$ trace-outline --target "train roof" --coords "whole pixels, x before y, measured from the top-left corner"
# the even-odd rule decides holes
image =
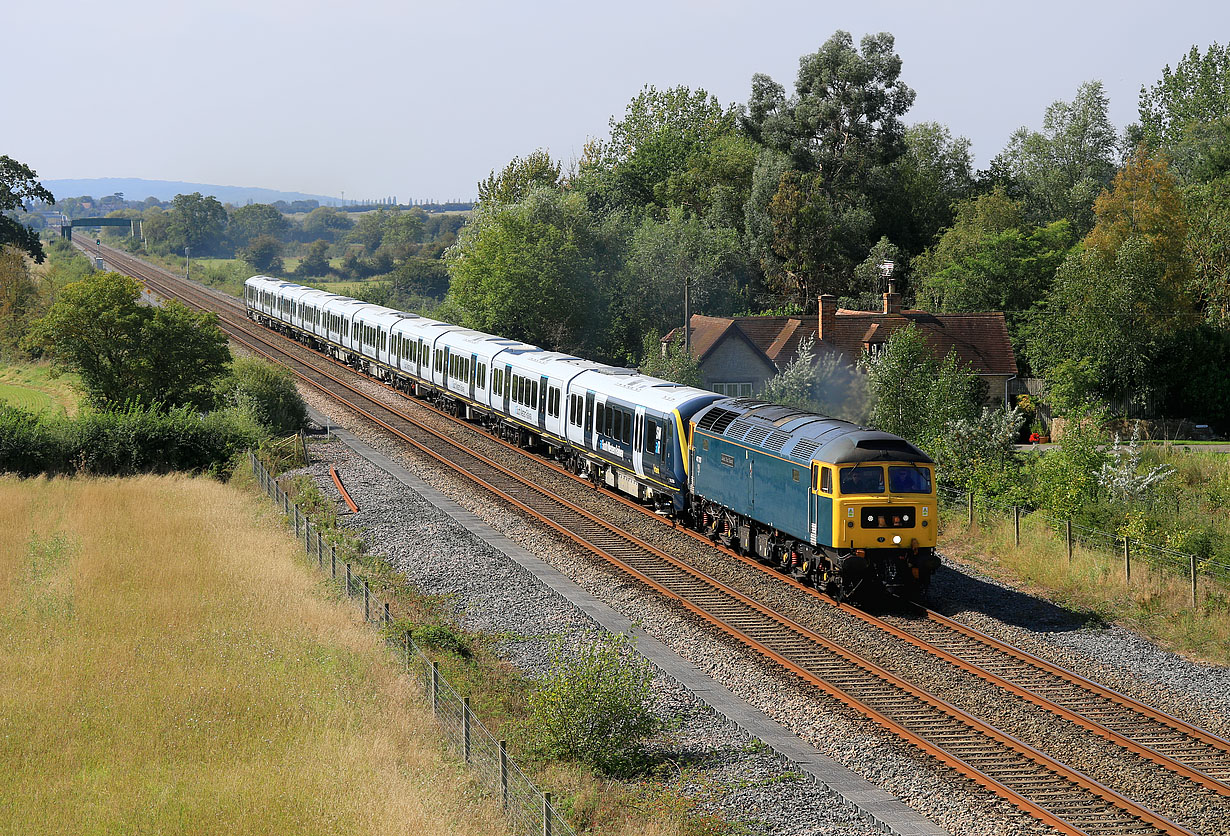
[[[726,438],[804,463],[810,463],[813,459],[837,464],[879,461],[902,461],[928,463],[932,461],[925,453],[908,441],[892,434],[870,429],[845,421],[783,405],[743,398],[719,400],[697,413],[693,420],[697,430]]]

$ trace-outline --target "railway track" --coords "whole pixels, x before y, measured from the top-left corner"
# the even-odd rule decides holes
[[[410,416],[366,395],[333,374],[277,347],[282,339],[247,319],[238,300],[178,281],[124,254],[107,252],[106,260],[145,281],[153,291],[220,312],[231,336],[254,351],[291,367],[304,381],[406,441],[430,457],[487,487],[508,501],[822,691],[857,710],[939,760],[1064,833],[1188,833],[1183,828],[936,697],[928,695],[895,674],[832,643],[820,635],[555,494],[537,486],[503,466],[414,421]],[[1230,743],[932,612],[904,627],[840,604],[856,618],[1084,728],[1219,794],[1230,795]],[[812,595],[816,593],[789,579],[783,579]],[[816,595],[817,600],[834,607],[830,599]],[[733,555],[762,569],[754,560]]]

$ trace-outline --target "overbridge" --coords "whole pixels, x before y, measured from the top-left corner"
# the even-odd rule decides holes
[[[129,227],[131,237],[140,235],[141,219],[98,217],[96,218],[83,218],[71,220],[61,226],[61,234],[63,238],[71,239],[73,227]]]

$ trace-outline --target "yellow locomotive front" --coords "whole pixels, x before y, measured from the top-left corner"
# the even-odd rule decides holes
[[[832,500],[831,547],[841,554],[844,573],[877,579],[889,592],[915,598],[926,589],[931,575],[940,564],[935,549],[937,540],[938,512],[933,465],[929,463],[894,461],[874,461],[834,465],[821,465],[820,492]]]

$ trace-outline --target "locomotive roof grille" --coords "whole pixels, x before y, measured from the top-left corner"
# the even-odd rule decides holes
[[[774,429],[768,436],[762,446],[766,449],[775,452],[781,452],[786,442],[790,440],[791,435]]]
[[[796,443],[790,455],[794,459],[805,462],[810,462],[812,457],[819,445],[818,441],[811,439],[805,439]]]
[[[744,439],[748,444],[760,445],[766,438],[771,431],[766,427],[760,426],[750,427]]]
[[[718,407],[711,407],[697,424],[696,428],[716,434],[722,434],[731,423],[738,417],[738,413]]]

